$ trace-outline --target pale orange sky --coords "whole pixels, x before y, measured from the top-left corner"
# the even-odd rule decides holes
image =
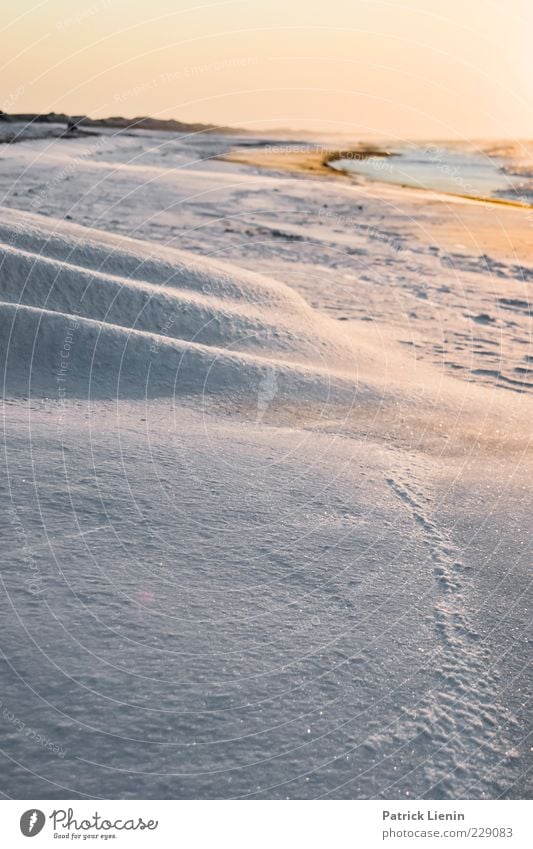
[[[2,0],[0,107],[6,111],[62,111],[72,114],[141,116],[145,115],[262,128],[285,126],[400,138],[533,137],[532,4],[527,0],[446,0],[335,0],[230,0],[214,3],[184,0]]]

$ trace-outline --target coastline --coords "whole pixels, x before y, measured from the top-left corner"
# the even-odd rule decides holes
[[[331,163],[347,158],[358,159],[366,159],[372,156],[387,158],[393,154],[376,145],[370,144],[362,144],[349,148],[322,147],[318,149],[301,149],[304,144],[295,142],[290,144],[274,143],[268,147],[243,150],[232,150],[219,156],[220,160],[237,164],[251,165],[276,171],[287,171],[294,175],[302,174],[332,178],[349,178],[356,182],[356,176],[345,170],[331,168]]]
[[[278,150],[247,149],[233,150],[216,157],[222,161],[257,168],[273,174],[286,173],[292,176],[323,180],[350,185],[357,192],[390,200],[392,204],[404,205],[408,215],[416,216],[422,211],[427,241],[450,248],[461,247],[475,252],[481,257],[490,254],[501,260],[533,264],[533,248],[530,237],[533,215],[533,206],[504,198],[485,198],[459,193],[451,193],[374,179],[343,169],[330,167],[328,163],[338,161],[346,150],[287,152]],[[352,152],[353,157],[365,156],[365,148],[353,147]],[[367,156],[377,155],[374,148],[367,148]],[[428,210],[435,210],[437,214],[426,215]],[[382,148],[382,157],[388,153]]]
[[[483,204],[493,204],[523,209],[533,209],[533,203],[505,198],[473,195],[459,192],[449,192],[405,184],[401,185],[397,183],[376,177],[370,177],[339,166],[332,167],[333,163],[345,160],[367,159],[371,157],[387,158],[395,155],[378,146],[361,146],[345,149],[332,149],[328,152],[318,151],[295,151],[285,152],[281,147],[273,145],[273,149],[268,151],[261,149],[235,150],[217,157],[224,161],[277,171],[286,171],[294,175],[320,176],[334,179],[340,177],[349,178],[353,183],[366,182],[381,185],[396,185],[402,189],[449,198],[458,198]]]

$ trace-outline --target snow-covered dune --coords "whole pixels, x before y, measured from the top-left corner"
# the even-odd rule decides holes
[[[211,259],[108,234],[42,216],[4,209],[0,226],[0,351],[5,370],[4,384],[8,391],[57,393],[59,386],[68,397],[126,394],[132,397],[202,392],[245,395],[274,370],[278,400],[299,390],[310,400],[327,399],[334,390],[347,401],[357,388],[353,348],[338,324],[315,313],[298,294],[280,282]]]
[[[2,699],[5,744],[0,753],[0,793],[15,798],[352,798],[407,799],[527,798],[531,797],[527,663],[530,654],[531,422],[533,416],[530,288],[533,272],[524,210],[429,198],[423,192],[267,173],[211,158],[228,144],[215,136],[178,139],[133,131],[127,135],[12,144],[0,156],[0,352],[4,393],[0,524],[3,536]]]

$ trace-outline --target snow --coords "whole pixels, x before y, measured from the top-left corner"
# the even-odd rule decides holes
[[[529,430],[531,399],[527,386],[504,387],[528,352],[529,315],[498,300],[523,300],[530,265],[497,251],[482,264],[466,249],[451,251],[444,234],[435,253],[432,233],[466,215],[474,232],[480,209],[394,189],[287,177],[211,160],[229,142],[214,137],[176,140],[162,134],[132,133],[95,142],[46,139],[10,145],[0,158],[1,217],[0,332],[4,379],[3,570],[2,793],[17,798],[477,798],[528,796],[528,566],[531,550]],[[475,374],[499,340],[499,377]],[[500,211],[511,230],[517,210]],[[363,204],[362,227],[349,222]],[[495,322],[474,321],[486,312]]]
[[[249,380],[257,384],[273,359],[281,392],[290,392],[291,382],[304,382],[308,393],[327,394],[336,375],[331,369],[337,364],[338,380],[349,386],[350,345],[329,321],[314,314],[299,295],[276,281],[212,260],[205,260],[168,248],[155,250],[148,244],[109,235],[29,214],[6,211],[0,233],[5,245],[2,267],[5,282],[0,309],[6,388],[27,385],[29,394],[37,390],[52,395],[58,387],[78,397],[124,394],[158,395],[197,391],[223,393],[244,389]]]

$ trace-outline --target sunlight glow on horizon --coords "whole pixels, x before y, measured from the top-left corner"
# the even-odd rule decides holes
[[[8,112],[63,112],[101,117],[149,115],[191,122],[215,123],[259,129],[284,127],[396,138],[444,138],[533,137],[531,41],[533,14],[526,0],[509,0],[505,8],[489,0],[418,0],[339,0],[328,14],[319,0],[223,0],[193,3],[189,0],[74,0],[4,0],[2,69],[0,107]]]

